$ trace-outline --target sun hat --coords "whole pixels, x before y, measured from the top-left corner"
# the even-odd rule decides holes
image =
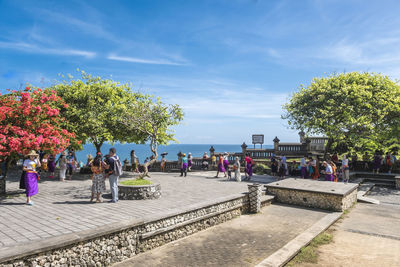
[[[31,150],[27,155],[28,156],[38,156],[38,155],[35,150]]]

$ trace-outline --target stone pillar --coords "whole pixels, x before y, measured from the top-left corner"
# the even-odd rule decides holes
[[[311,140],[308,138],[305,139],[306,145],[307,153],[311,153]]]
[[[396,189],[400,190],[400,176],[396,176],[395,179],[396,185]],[[1,191],[0,193],[1,195]]]
[[[300,142],[301,143],[305,143],[305,134],[303,130],[299,132]]]
[[[249,195],[249,201],[250,209],[249,209],[251,213],[256,213],[260,212],[261,206],[261,201],[262,185],[260,184],[250,184],[252,185],[248,185]]]
[[[277,136],[276,136],[273,141],[274,142],[274,146],[275,156],[277,154],[279,147],[279,143],[280,141]]]

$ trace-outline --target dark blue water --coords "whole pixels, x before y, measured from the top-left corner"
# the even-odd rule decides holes
[[[172,144],[167,146],[160,146],[158,150],[159,155],[163,152],[167,152],[169,154],[166,156],[167,160],[177,160],[177,154],[180,152],[188,154],[190,152],[193,157],[202,157],[205,151],[210,154],[209,150],[212,144]],[[101,151],[104,155],[108,154],[110,148],[115,147],[119,156],[122,160],[130,159],[130,153],[133,148],[136,154],[139,158],[139,160],[142,164],[146,157],[150,157],[152,154],[149,145],[125,144],[116,144],[112,145],[108,144],[103,144]],[[82,151],[76,152],[77,160],[86,163],[87,157],[90,154],[94,156],[96,154],[96,150],[92,144],[87,144]],[[241,144],[230,145],[230,144],[218,144],[212,146],[215,148],[215,152],[242,152]],[[270,148],[273,146],[262,146],[266,148]]]

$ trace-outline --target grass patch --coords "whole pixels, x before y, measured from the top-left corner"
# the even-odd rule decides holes
[[[154,183],[148,180],[142,179],[137,179],[135,180],[128,180],[120,182],[120,184],[124,185],[135,186],[150,185]]]
[[[332,242],[333,236],[332,234],[325,232],[323,232],[312,240],[308,246],[302,248],[298,254],[285,266],[287,266],[291,267],[304,262],[309,263],[317,263],[318,261],[318,255],[317,248],[322,245],[328,244]]]

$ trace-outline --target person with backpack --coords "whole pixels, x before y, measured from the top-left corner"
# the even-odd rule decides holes
[[[109,166],[109,173],[108,171],[109,176],[109,180],[112,197],[112,199],[110,202],[116,203],[118,200],[118,180],[119,178],[122,174],[122,165],[120,159],[116,154],[116,150],[113,146],[109,151],[109,156],[110,156],[107,163]]]

